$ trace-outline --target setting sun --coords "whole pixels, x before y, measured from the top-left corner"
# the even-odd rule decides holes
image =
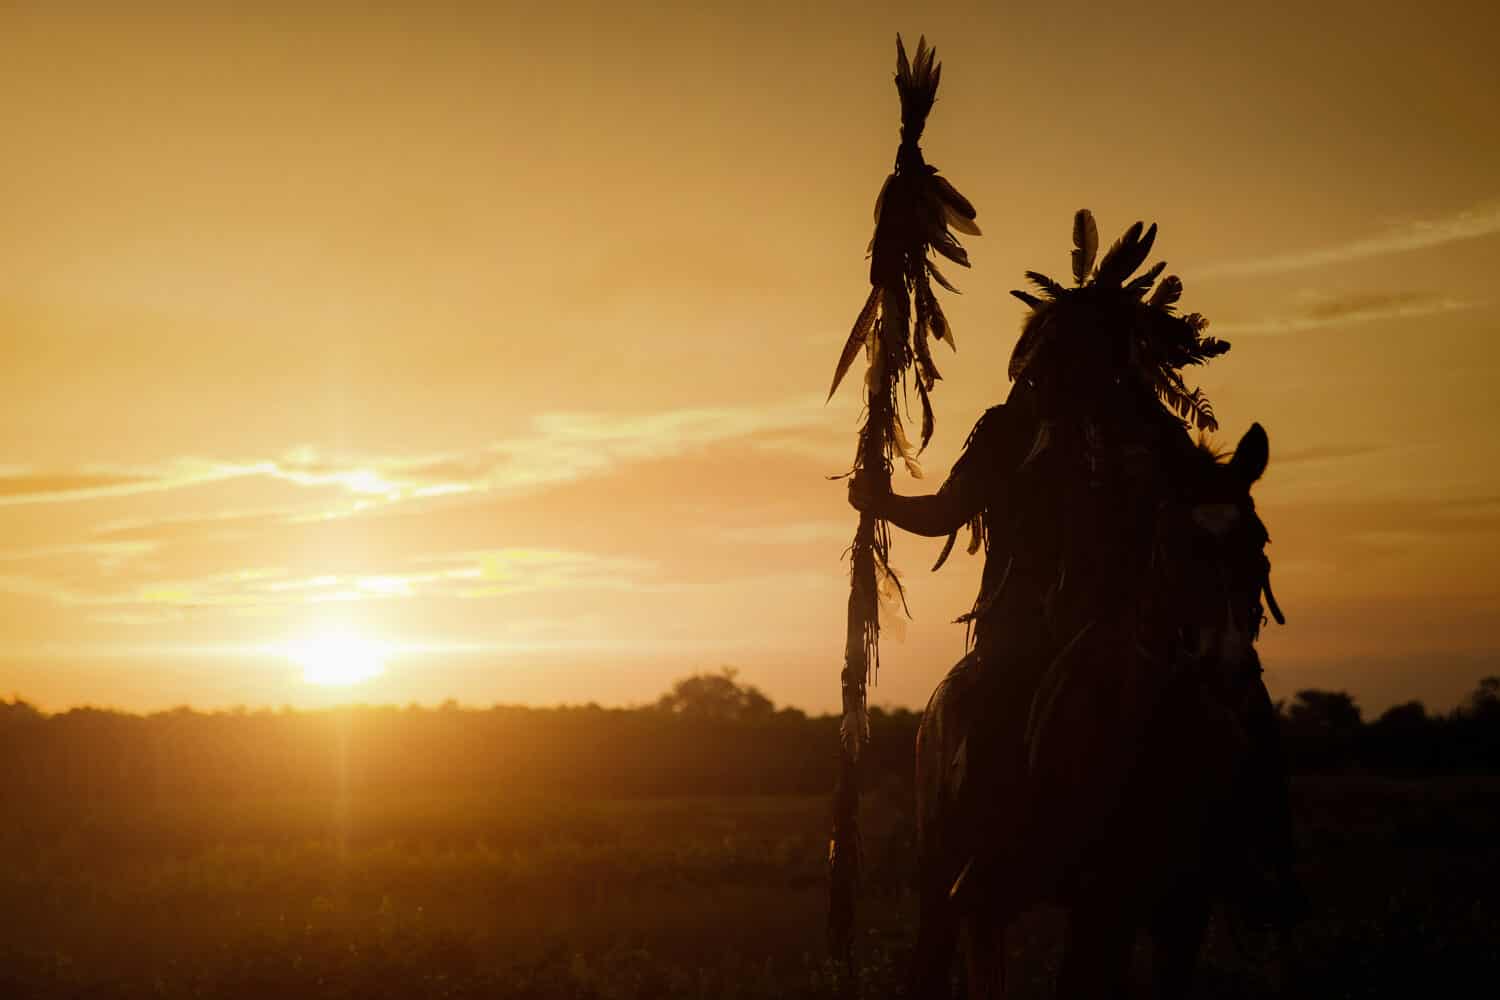
[[[308,683],[323,686],[351,686],[381,674],[389,650],[387,644],[346,631],[327,631],[290,645],[287,650],[289,657],[303,669],[303,678]]]

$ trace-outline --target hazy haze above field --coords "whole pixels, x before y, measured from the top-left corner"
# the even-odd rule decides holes
[[[0,413],[0,688],[53,707],[86,701],[134,708],[323,701],[648,701],[682,673],[731,663],[778,701],[823,710],[836,704],[847,580],[840,554],[855,525],[843,489],[860,407],[854,378],[824,407],[832,363],[865,292],[872,203],[896,147],[893,36],[927,33],[946,68],[924,149],[976,204],[986,236],[968,241],[975,266],[945,301],[960,353],[939,355],[938,427],[921,489],[937,488],[978,414],[1008,391],[1003,369],[1023,308],[1006,294],[1026,268],[1065,273],[1072,211],[1090,206],[1109,240],[1137,217],[1160,223],[1157,250],[1233,351],[1203,376],[1230,443],[1255,419],[1270,430],[1273,462],[1256,496],[1273,535],[1276,590],[1291,622],[1264,641],[1272,691],[1343,686],[1373,708],[1415,696],[1445,708],[1500,665],[1500,471],[1494,383],[1500,374],[1500,144],[1495,141],[1497,15],[1487,2],[1340,4],[1067,8],[774,5],[639,11],[612,4],[352,15],[93,14],[9,5],[0,15]],[[980,566],[966,557],[929,576],[938,541],[897,536],[915,621],[886,645],[875,701],[917,705],[958,654]],[[391,648],[383,676],[335,694],[306,684],[285,650],[331,629]]]

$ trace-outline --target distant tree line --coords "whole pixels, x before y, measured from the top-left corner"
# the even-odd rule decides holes
[[[837,760],[838,720],[775,707],[761,692],[726,672],[684,678],[654,704],[636,708],[495,706],[489,707],[352,706],[317,710],[267,709],[203,712],[182,708],[143,716],[89,707],[48,715],[20,700],[0,701],[0,810],[25,801],[64,800],[81,811],[122,798],[166,806],[185,797],[224,795],[257,798],[385,793],[490,796],[773,795],[826,792],[832,785]],[[873,713],[874,748],[868,764],[876,776],[907,774],[918,717],[909,710]]]
[[[837,762],[838,719],[775,706],[762,692],[727,671],[684,678],[652,705],[634,708],[572,707],[352,707],[318,710],[238,710],[207,713],[184,708],[143,716],[85,707],[48,715],[21,700],[0,701],[0,811],[20,816],[28,802],[55,801],[84,812],[120,799],[166,806],[185,797],[224,796],[267,798],[291,794],[318,797],[398,791],[402,794],[461,791],[474,797],[550,795],[608,796],[825,794],[832,786]],[[1368,723],[1349,693],[1304,690],[1279,707],[1288,762],[1295,773],[1358,772],[1400,775],[1500,773],[1500,678],[1489,677],[1454,711],[1438,716],[1415,702],[1394,707]],[[867,763],[869,787],[909,785],[918,713],[875,709]]]
[[[1289,702],[1278,703],[1284,745],[1291,768],[1298,773],[1336,773],[1352,771],[1400,775],[1480,773],[1500,773],[1500,676],[1485,677],[1460,706],[1445,714],[1431,714],[1421,702],[1413,701],[1391,707],[1373,721],[1366,722],[1354,698],[1345,692],[1302,690]]]

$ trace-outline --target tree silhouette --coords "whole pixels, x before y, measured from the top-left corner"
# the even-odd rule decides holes
[[[1452,717],[1456,756],[1470,769],[1493,771],[1500,768],[1500,676],[1485,676]]]
[[[1352,695],[1342,691],[1332,692],[1309,689],[1298,692],[1286,713],[1283,730],[1290,758],[1302,769],[1320,771],[1343,769],[1354,762],[1357,742],[1362,728],[1361,712]]]
[[[1500,722],[1500,676],[1488,676],[1480,680],[1478,687],[1468,696],[1460,710],[1461,714],[1478,722],[1493,723]]]
[[[719,673],[702,673],[677,680],[671,689],[657,700],[658,709],[686,719],[720,722],[740,722],[767,719],[775,713],[774,704],[756,686],[737,683],[738,670],[725,666]]]
[[[1440,719],[1430,716],[1421,702],[1411,701],[1390,708],[1366,728],[1362,741],[1361,760],[1365,765],[1380,771],[1395,772],[1420,772],[1440,767],[1442,728]]]

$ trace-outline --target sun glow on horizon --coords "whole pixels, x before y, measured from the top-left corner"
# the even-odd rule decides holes
[[[304,682],[320,686],[348,687],[363,682],[381,674],[390,651],[388,643],[363,637],[349,630],[327,630],[287,645],[286,655],[302,668]]]

